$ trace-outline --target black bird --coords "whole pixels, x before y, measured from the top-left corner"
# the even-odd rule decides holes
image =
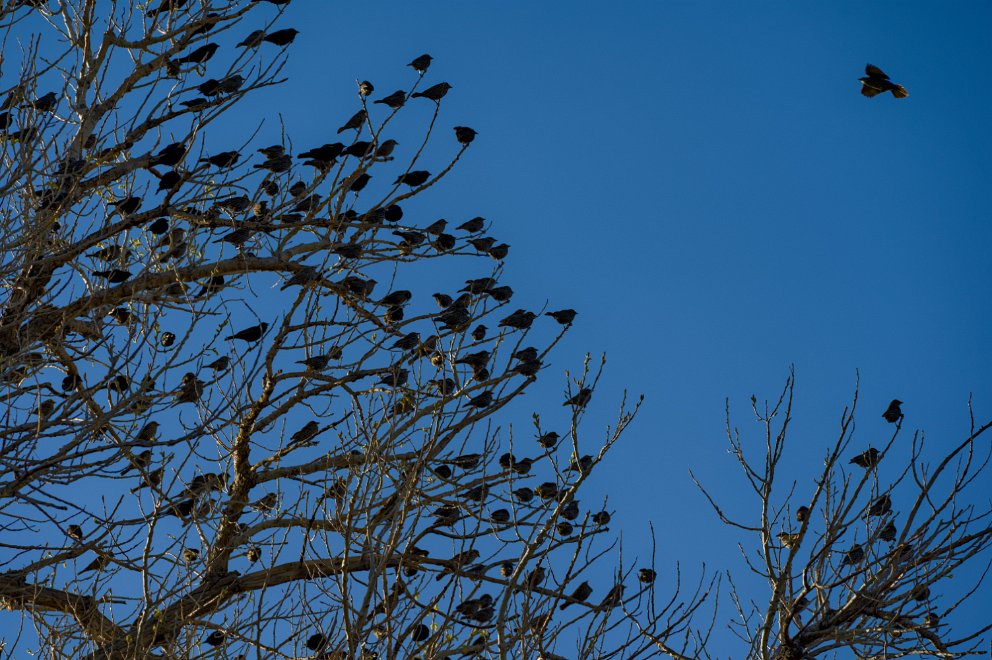
[[[245,81],[242,75],[235,74],[218,80],[214,79],[209,79],[197,87],[198,91],[205,96],[209,97],[232,93],[238,91]]]
[[[578,516],[580,512],[578,500],[573,500],[560,509],[559,515],[566,520],[575,520]]]
[[[453,86],[446,82],[442,82],[428,88],[421,92],[416,92],[411,95],[411,98],[417,98],[422,97],[427,98],[433,101],[438,102],[442,99]]]
[[[160,179],[157,188],[156,192],[160,192],[164,190],[169,191],[173,190],[182,183],[183,178],[179,173],[174,170],[165,173]]]
[[[592,389],[583,387],[579,392],[569,399],[565,401],[563,405],[570,405],[582,408],[586,406],[591,399],[592,393]]]
[[[57,104],[57,97],[55,92],[49,92],[44,95],[30,102],[30,104],[34,109],[45,112],[49,112],[53,110]]]
[[[308,649],[312,651],[321,651],[328,643],[326,636],[319,632],[312,635],[307,639],[305,644]]]
[[[879,539],[889,542],[893,542],[895,540],[897,533],[897,529],[893,521],[889,520],[885,526],[879,531]]]
[[[160,425],[158,421],[150,421],[141,428],[135,436],[135,440],[139,442],[145,443],[153,441],[155,438]],[[146,461],[142,466],[143,468],[150,460],[150,452],[143,452],[139,455],[139,459],[147,454]]]
[[[368,141],[356,141],[341,151],[342,155],[350,156],[354,156],[359,158],[363,157],[368,153],[372,143]]]
[[[285,146],[280,144],[277,144],[266,147],[260,148],[257,151],[262,154],[267,158],[271,158],[279,156],[285,154]]]
[[[79,571],[79,573],[83,573],[91,571],[99,571],[109,565],[111,559],[109,555],[99,554],[94,560],[92,560],[89,564]]]
[[[211,242],[218,243],[222,242],[231,244],[239,247],[245,244],[252,236],[252,230],[245,227],[240,227]]]
[[[514,312],[499,322],[499,327],[506,327],[524,330],[530,328],[537,315],[529,311],[519,309]]]
[[[796,520],[799,522],[803,522],[807,520],[809,515],[809,508],[806,506],[800,506],[796,512]]]
[[[71,524],[67,526],[65,533],[68,537],[74,540],[78,541],[82,541],[83,537],[83,533],[82,529],[79,525],[75,524]]]
[[[283,154],[281,155],[269,158],[262,163],[253,165],[253,169],[264,169],[276,173],[287,172],[292,166],[292,157],[288,154]]]
[[[485,252],[495,245],[497,239],[490,237],[483,236],[467,240],[467,242],[480,252]]]
[[[408,370],[400,368],[401,369],[395,369],[387,370],[384,376],[380,379],[379,384],[385,385],[391,387],[402,387],[407,382],[409,374]]]
[[[308,370],[319,371],[326,368],[333,356],[329,355],[319,355],[310,357],[295,363],[299,364],[303,364]]]
[[[210,369],[216,372],[225,370],[229,367],[230,360],[229,356],[225,356],[220,357],[213,361],[205,365],[204,364],[204,368]]]
[[[576,317],[577,313],[575,310],[569,309],[563,309],[565,310],[554,311],[544,314],[551,317],[561,325],[571,325]]]
[[[459,290],[471,294],[479,294],[484,293],[497,284],[496,280],[487,276],[486,278],[480,278],[465,281],[466,286]]]
[[[506,302],[512,297],[513,291],[511,287],[507,286],[501,286],[497,287],[493,287],[484,293],[498,302]]]
[[[115,207],[118,213],[122,215],[129,215],[135,213],[141,205],[142,199],[136,196],[133,196],[122,199],[116,200],[108,205]]]
[[[231,167],[236,164],[240,157],[240,153],[236,151],[225,151],[212,156],[200,159],[200,162],[206,162],[217,167],[226,168]]]
[[[374,86],[369,80],[363,80],[358,85],[358,91],[360,96],[365,97],[369,96],[374,90]]]
[[[312,420],[291,435],[291,443],[303,443],[315,438],[319,431],[319,425],[317,421]]]
[[[477,133],[474,129],[462,126],[455,126],[454,130],[457,141],[463,145],[467,145],[473,142]]]
[[[271,43],[281,47],[291,44],[295,39],[299,31],[293,28],[279,30],[266,35],[263,39],[263,41]]]
[[[587,600],[592,592],[592,588],[589,583],[584,581],[574,590],[568,598],[567,602],[563,603],[559,608],[563,610],[571,604],[576,603],[581,603]]]
[[[298,158],[306,158],[320,163],[324,163],[328,164],[332,162],[341,155],[345,147],[344,143],[339,142],[334,143],[328,143],[299,154]]]
[[[401,175],[394,181],[394,185],[401,184],[405,184],[409,186],[414,187],[421,185],[427,181],[430,177],[430,172],[421,170],[419,171],[412,171]]]
[[[406,93],[402,90],[397,90],[397,91],[383,98],[372,102],[375,104],[386,104],[389,108],[396,109],[401,107],[405,104],[406,98]]]
[[[367,173],[363,172],[352,180],[348,187],[348,191],[357,193],[364,189],[368,183],[372,176]]]
[[[231,340],[238,339],[250,343],[257,342],[263,335],[269,324],[266,322],[261,322],[260,324],[246,328],[234,334],[223,338],[226,340]]]
[[[890,81],[888,76],[879,68],[867,63],[865,71],[867,75],[858,79],[862,83],[861,94],[870,98],[887,91],[891,92],[894,97],[899,98],[904,98],[908,97],[908,91],[901,85],[896,84]]]
[[[130,458],[130,464],[121,471],[120,474],[125,474],[134,469],[144,470],[146,468],[150,465],[152,458],[152,450],[146,450],[137,454]]]
[[[397,340],[391,347],[403,350],[409,350],[418,346],[420,342],[420,333],[415,331],[409,333]]]
[[[849,462],[850,463],[866,469],[871,469],[878,465],[880,458],[878,450],[874,448],[869,448],[868,450],[852,458]]]
[[[160,236],[166,233],[169,229],[169,223],[167,218],[162,217],[157,219],[148,226],[148,229],[152,234]]]
[[[266,35],[263,30],[255,30],[248,35],[247,37],[237,44],[237,47],[254,48],[260,45]]]
[[[891,498],[887,495],[883,495],[874,500],[869,507],[866,514],[868,517],[875,516],[883,516],[891,511]]]
[[[783,531],[778,534],[779,540],[785,548],[791,549],[798,546],[800,542],[800,534],[796,533],[790,533]]]
[[[207,644],[214,647],[220,646],[224,643],[226,638],[225,634],[220,631],[214,631],[207,637],[203,641]]]
[[[882,415],[884,419],[890,423],[895,423],[904,416],[903,415],[901,408],[902,401],[895,399],[897,400],[892,400],[885,412]]]
[[[503,242],[502,244],[496,245],[486,251],[489,256],[498,261],[505,259],[508,254],[510,246]]]
[[[410,301],[413,293],[408,290],[398,290],[389,293],[380,300],[377,304],[384,306],[391,306],[402,305]]]
[[[367,113],[364,108],[356,113],[343,125],[337,129],[337,133],[339,134],[347,130],[358,129],[360,130],[365,124],[367,117]]]
[[[179,65],[187,63],[202,64],[206,62],[213,57],[220,45],[214,43],[209,43],[192,51],[186,56],[172,60],[172,65]]]
[[[109,282],[115,284],[122,283],[126,281],[131,277],[131,272],[120,269],[109,269],[111,270],[99,271],[93,271],[92,275],[106,279]]]
[[[479,217],[475,217],[458,226],[457,229],[472,233],[476,233],[483,230],[486,222],[485,218]]]
[[[420,74],[423,75],[428,69],[433,59],[430,55],[425,53],[417,57],[407,65],[411,67]]]
[[[195,548],[185,548],[182,552],[182,557],[188,564],[194,561],[200,556],[200,551]]]
[[[854,544],[850,550],[846,552],[840,565],[855,565],[864,560],[865,556],[864,550],[860,544]]]
[[[643,568],[638,571],[638,580],[645,584],[649,584],[653,583],[656,578],[656,573],[653,569],[647,568]]]
[[[603,526],[609,524],[612,515],[605,511],[601,511],[594,514],[591,518],[592,522],[599,526]]]
[[[320,279],[321,275],[320,271],[313,267],[305,267],[296,272],[280,287],[280,291],[284,290],[292,286],[297,285],[306,286],[312,284]]]
[[[476,341],[480,341],[484,340],[486,334],[487,326],[480,324],[473,329],[471,333],[472,338]]]
[[[610,609],[617,606],[622,602],[622,598],[625,587],[621,583],[613,586],[598,606],[599,609]]]
[[[433,293],[432,297],[440,308],[444,309],[451,305],[453,301],[452,297],[446,294],[442,293]]]
[[[492,391],[485,391],[469,399],[467,406],[478,408],[484,408],[490,406],[494,397]]]
[[[164,467],[160,467],[142,476],[142,482],[130,491],[133,493],[141,489],[148,487],[158,487],[161,483],[164,472]]]

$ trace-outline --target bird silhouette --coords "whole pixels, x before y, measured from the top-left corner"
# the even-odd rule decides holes
[[[861,94],[870,98],[887,91],[897,98],[905,98],[909,95],[907,90],[903,86],[890,81],[888,76],[879,68],[871,64],[867,64],[865,69],[866,75],[858,80],[862,83]]]
[[[886,410],[882,415],[884,419],[890,423],[895,423],[904,416],[901,410],[902,401],[896,399],[891,401],[891,402]]]

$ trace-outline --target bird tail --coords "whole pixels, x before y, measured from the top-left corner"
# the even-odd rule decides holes
[[[896,85],[891,91],[892,95],[897,98],[905,98],[909,96],[908,91],[904,87],[900,85]]]

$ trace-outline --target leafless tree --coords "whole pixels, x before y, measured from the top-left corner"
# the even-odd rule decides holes
[[[969,434],[955,443],[942,441],[936,458],[921,431],[906,439],[898,401],[890,408],[891,434],[883,446],[872,447],[855,441],[856,392],[851,405],[842,412],[836,441],[826,451],[822,469],[813,481],[793,480],[780,465],[795,432],[790,429],[795,378],[791,375],[778,401],[762,406],[752,397],[752,409],[761,431],[761,443],[749,443],[727,417],[727,433],[733,455],[742,468],[747,490],[755,505],[751,517],[730,514],[703,489],[723,522],[733,526],[752,541],[740,545],[748,570],[768,585],[767,598],[738,588],[730,571],[731,594],[737,616],[733,627],[747,647],[747,657],[778,660],[825,657],[888,658],[912,656],[951,658],[987,652],[992,623],[974,630],[956,630],[948,624],[956,610],[968,606],[982,608],[975,596],[988,600],[988,587],[982,584],[992,544],[992,511],[969,500],[974,486],[988,480],[990,422],[978,425],[972,416]],[[881,417],[871,419],[868,434],[878,438],[888,423]]]
[[[427,57],[392,72],[410,84],[388,95],[362,80],[333,143],[299,147],[285,129],[278,144],[257,144],[251,98],[280,81],[295,33],[284,21],[284,1],[157,0],[149,5],[114,0],[6,1],[0,10],[3,33],[2,110],[0,389],[4,404],[0,438],[0,594],[6,652],[57,658],[325,657],[635,657],[694,649],[688,625],[712,583],[656,605],[649,549],[621,556],[606,504],[578,500],[584,482],[634,417],[639,403],[623,402],[603,441],[587,440],[579,430],[601,368],[588,360],[547,415],[516,429],[500,411],[547,371],[547,354],[573,321],[570,309],[540,314],[509,305],[514,292],[497,281],[509,247],[489,237],[482,217],[459,224],[404,215],[404,200],[433,193],[476,138],[470,127],[441,128],[447,84],[432,81]],[[402,149],[389,137],[394,116],[414,105],[433,110],[420,135],[404,135]],[[227,134],[244,125],[243,140],[220,149],[207,139],[222,121]],[[428,173],[417,162],[435,152],[449,155],[441,172]],[[450,280],[454,262],[466,265],[465,282]]]

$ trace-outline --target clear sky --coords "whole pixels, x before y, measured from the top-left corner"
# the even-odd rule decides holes
[[[505,2],[330,2],[295,0],[275,27],[298,27],[282,87],[258,94],[250,115],[265,117],[257,146],[278,141],[282,126],[302,148],[337,140],[334,131],[358,109],[354,81],[368,78],[377,86],[373,99],[410,85],[416,74],[403,65],[425,51],[435,56],[426,82],[449,81],[454,87],[444,100],[438,143],[423,165],[433,173],[456,148],[448,125],[471,125],[480,135],[446,180],[403,206],[408,214],[459,222],[480,214],[493,222],[492,235],[512,246],[502,280],[513,287],[520,307],[574,307],[580,316],[528,397],[500,419],[524,429],[535,409],[552,423],[567,420],[561,405],[566,370],[578,371],[585,353],[606,354],[609,363],[585,421],[590,450],[613,420],[624,389],[646,398],[636,423],[595,474],[584,502],[607,496],[626,553],[650,554],[648,522],[655,524],[661,592],[677,561],[690,582],[702,565],[743,575],[736,533],[722,527],[688,477],[690,468],[734,512],[756,516],[724,436],[724,405],[729,397],[736,423],[759,450],[760,429],[751,422],[749,397],[775,399],[794,365],[797,381],[793,433],[785,461],[799,492],[809,492],[861,373],[856,448],[882,444],[892,430],[879,416],[893,397],[905,401],[904,443],[916,429],[927,432],[926,460],[933,461],[967,434],[969,396],[979,423],[992,417],[991,190],[992,4],[984,2]],[[908,99],[862,97],[858,80],[869,61],[910,90]],[[216,124],[206,132],[209,148],[235,148],[256,126]],[[724,629],[729,607],[718,622],[712,655],[739,658],[740,648]],[[411,102],[395,125],[416,127],[429,117],[433,104]],[[974,602],[972,622],[986,623],[989,587]],[[980,506],[992,499],[991,479],[971,492]],[[399,135],[398,160],[413,142]]]
[[[327,123],[337,126],[353,113],[353,81],[369,78],[383,94],[410,82],[405,63],[423,51],[436,57],[428,77],[455,85],[443,104],[443,121],[475,127],[480,136],[454,173],[421,202],[424,213],[458,219],[481,214],[495,222],[492,234],[512,245],[504,279],[520,292],[515,302],[575,307],[581,316],[515,421],[526,425],[531,408],[555,414],[563,370],[579,368],[584,352],[607,353],[608,368],[586,422],[591,441],[610,420],[624,388],[647,397],[641,416],[591,484],[609,497],[629,553],[646,551],[646,519],[659,531],[659,573],[679,560],[690,574],[700,565],[742,571],[734,533],[722,529],[688,479],[690,467],[726,502],[753,513],[738,500],[744,486],[723,437],[724,399],[729,396],[737,424],[757,443],[760,429],[750,425],[749,397],[775,398],[794,364],[798,383],[793,437],[785,460],[803,492],[809,492],[860,370],[861,388],[855,446],[876,445],[891,431],[879,416],[892,397],[905,401],[904,443],[917,428],[926,432],[929,460],[967,433],[969,395],[980,420],[992,416],[990,281],[992,138],[988,122],[992,91],[992,5],[976,2],[700,3],[696,2],[296,3],[281,22],[301,28],[281,96],[315,99],[282,112],[297,141],[333,142]],[[870,61],[909,89],[909,99],[861,97],[859,78]],[[721,635],[717,655],[730,657],[740,649]],[[972,496],[986,505],[992,489],[986,482]]]

